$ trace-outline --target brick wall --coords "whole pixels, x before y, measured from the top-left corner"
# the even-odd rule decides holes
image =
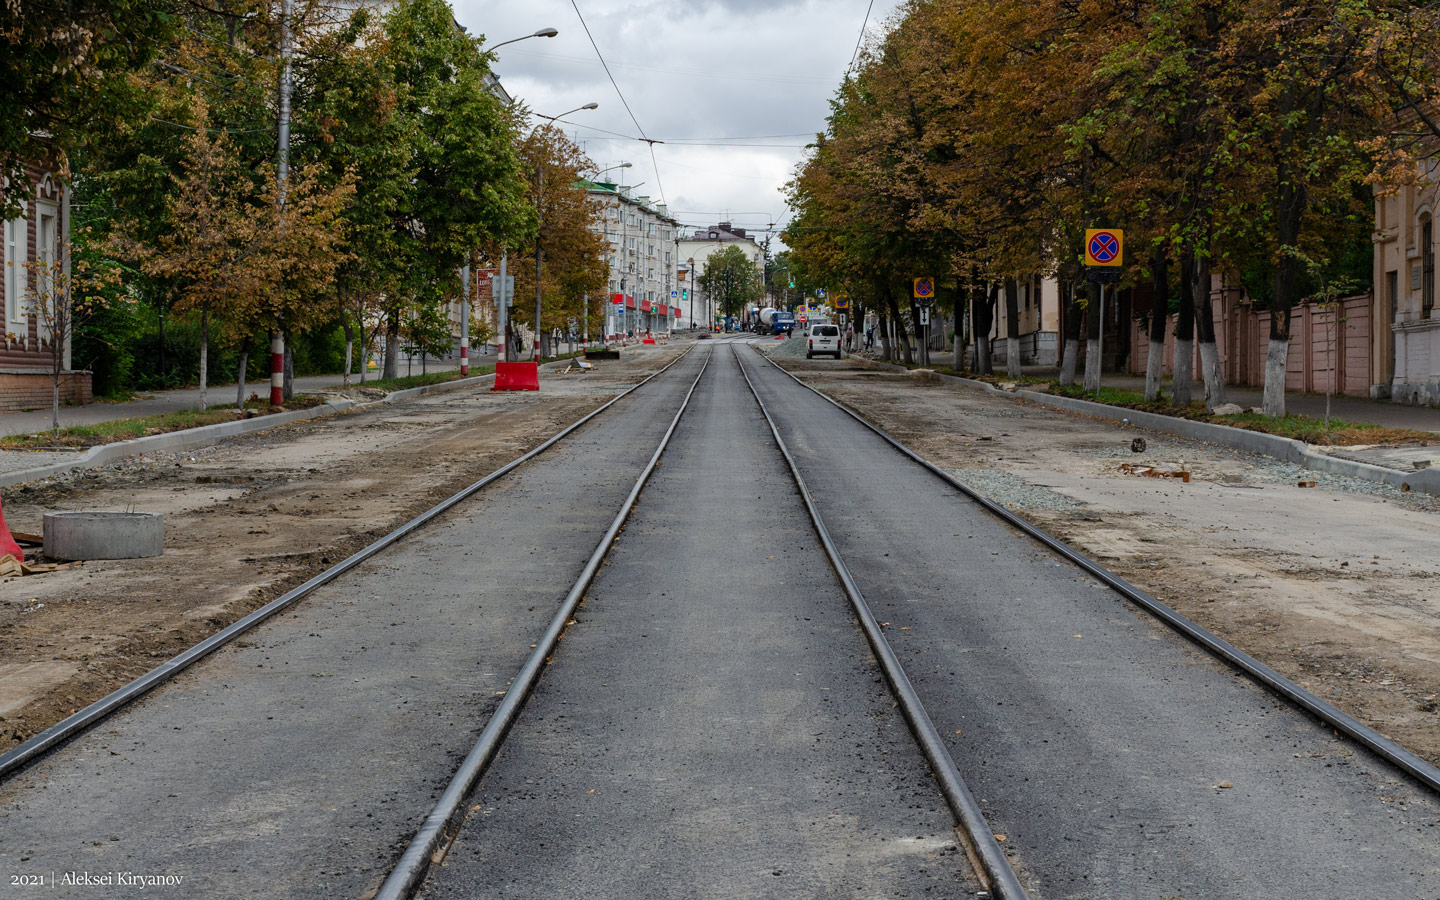
[[[40,373],[30,374],[0,373],[0,411],[9,412],[30,409],[43,409],[51,406],[53,395],[52,375]],[[73,404],[86,404],[92,401],[91,375],[88,371],[63,374],[60,387],[61,401]]]

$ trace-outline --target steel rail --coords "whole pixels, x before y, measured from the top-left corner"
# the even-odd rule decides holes
[[[789,468],[822,545],[845,590],[868,641],[914,734],[934,773],[940,789],[970,845],[969,849],[992,893],[1001,900],[1027,900],[1028,896],[1000,846],[978,803],[966,785],[938,730],[926,711],[920,698],[832,539],[796,461],[740,361],[738,349],[732,348],[737,366],[765,418],[774,439]]]
[[[362,549],[270,602],[29,739],[0,755],[0,780],[4,778],[177,675],[181,671],[363,562],[371,558],[478,492],[549,449],[629,395],[677,364],[689,353],[689,349],[655,373],[621,393],[525,454],[470,485]]]
[[[1263,688],[1355,742],[1430,791],[1440,794],[1440,769],[1226,641],[1010,510],[998,505],[926,459],[853,410],[800,379],[761,352],[761,357],[802,387],[809,390],[875,433],[892,447],[980,505],[985,510],[1081,568],[1197,646],[1253,680]]]
[[[606,555],[638,499],[640,493],[659,462],[708,367],[713,351],[705,355],[704,363],[656,449],[614,519],[540,639],[510,685],[504,697],[446,789],[372,900],[408,900],[420,886],[431,863],[441,859],[463,824],[466,798],[488,767],[540,677],[547,660]]]

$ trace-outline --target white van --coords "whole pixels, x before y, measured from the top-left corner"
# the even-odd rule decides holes
[[[808,330],[807,359],[811,359],[817,354],[827,354],[832,353],[837,360],[841,358],[841,336],[839,326],[829,323],[812,325]]]

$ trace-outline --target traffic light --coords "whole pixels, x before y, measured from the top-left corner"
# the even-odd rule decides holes
[[[789,279],[789,288],[793,289],[796,286],[793,277]]]
[[[688,289],[682,289],[681,294],[681,300],[688,300]]]

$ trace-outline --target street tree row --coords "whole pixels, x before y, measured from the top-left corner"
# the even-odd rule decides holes
[[[1107,226],[1126,229],[1125,285],[1151,285],[1149,398],[1157,395],[1167,314],[1178,312],[1174,403],[1188,404],[1194,342],[1198,341],[1208,405],[1223,403],[1224,388],[1210,304],[1211,273],[1224,274],[1272,311],[1264,389],[1265,413],[1282,416],[1292,308],[1298,301],[1336,291],[1339,259],[1358,244],[1368,247],[1374,191],[1411,182],[1436,128],[1433,114],[1440,29],[1431,6],[1387,0],[1334,0],[1296,3],[1279,0],[910,0],[837,91],[824,132],[787,187],[795,217],[785,236],[796,269],[812,280],[840,286],[890,321],[903,321],[900,306],[914,275],[939,275],[941,297],[970,312],[977,369],[990,371],[988,335],[997,311],[1007,315],[1012,342],[1018,333],[1018,285],[1037,275],[1054,276],[1062,285],[1065,346],[1061,382],[1074,383],[1082,317],[1089,317],[1086,386],[1099,386],[1098,287],[1083,278],[1084,229]],[[1012,376],[1020,374],[1018,346],[1006,353]]]
[[[78,2],[29,10],[30,25],[9,35],[28,54],[6,63],[20,88],[5,99],[21,113],[0,123],[0,161],[10,174],[2,200],[12,207],[28,188],[14,176],[27,159],[44,155],[74,187],[76,257],[110,278],[94,278],[95,302],[139,304],[199,321],[204,344],[215,340],[238,352],[241,383],[254,346],[267,336],[344,325],[348,374],[353,346],[385,336],[384,376],[394,377],[398,348],[450,352],[447,302],[459,298],[461,267],[492,265],[507,250],[521,290],[534,287],[534,247],[543,241],[546,314],[563,314],[607,282],[602,241],[587,230],[591,212],[576,182],[589,161],[556,128],[527,129],[528,110],[496,97],[483,37],[464,33],[446,0],[399,0],[375,9],[299,0],[288,20],[271,0],[130,0],[120,3]],[[534,306],[517,301],[513,317],[528,323]],[[276,152],[281,126],[289,130],[288,157]]]

